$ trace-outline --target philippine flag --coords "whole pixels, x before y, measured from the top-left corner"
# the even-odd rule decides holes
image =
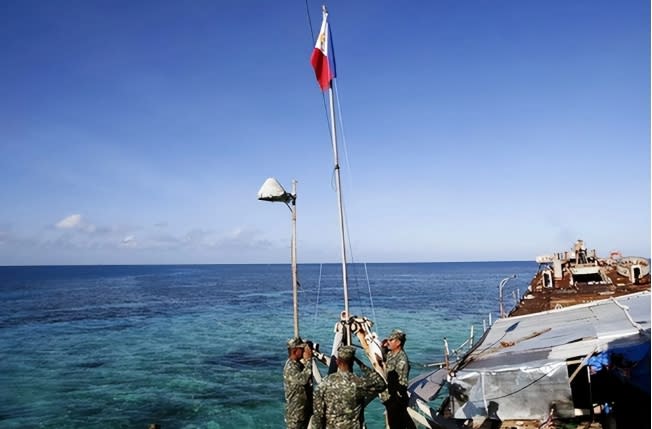
[[[310,61],[314,69],[318,83],[322,91],[327,90],[330,86],[331,81],[335,76],[335,67],[334,60],[332,66],[329,61],[329,46],[330,42],[329,27],[327,20],[328,14],[324,12],[320,32],[317,38],[314,50],[313,50]],[[331,53],[332,57],[335,53]]]

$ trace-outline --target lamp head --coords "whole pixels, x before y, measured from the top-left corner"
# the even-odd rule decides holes
[[[257,197],[260,200],[264,201],[289,203],[295,199],[295,196],[285,191],[281,184],[274,178],[268,178],[263,184],[258,192]]]

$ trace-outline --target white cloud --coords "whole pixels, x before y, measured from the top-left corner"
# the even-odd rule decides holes
[[[260,232],[257,230],[252,228],[236,227],[227,233],[224,239],[232,241],[241,241],[243,242],[254,241],[256,236]]]
[[[121,245],[125,247],[134,247],[138,244],[135,237],[132,235],[127,235],[129,236],[125,236],[121,241]]]
[[[76,230],[91,234],[91,233],[95,233],[97,229],[95,225],[87,222],[83,219],[82,215],[78,214],[73,214],[66,217],[55,224],[57,229],[72,230]]]
[[[281,243],[271,242],[265,238],[263,233],[257,229],[246,226],[219,231],[201,228],[171,231],[169,226],[156,225],[152,223],[145,227],[141,226],[110,224],[93,224],[80,213],[75,213],[53,222],[38,234],[26,235],[0,223],[0,259],[3,263],[22,264],[96,263],[101,264],[116,263],[227,263],[264,260],[270,253],[278,248],[285,250],[286,240]]]
[[[56,227],[59,229],[71,229],[78,228],[82,222],[82,218],[80,214],[73,214],[56,223]]]

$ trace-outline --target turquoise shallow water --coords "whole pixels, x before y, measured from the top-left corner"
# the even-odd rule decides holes
[[[286,265],[0,267],[0,428],[143,428],[155,421],[165,428],[284,428],[282,370],[286,357],[285,341],[293,335],[290,268]],[[483,325],[498,314],[498,284],[503,277],[518,274],[503,291],[508,309],[514,303],[513,290],[523,291],[536,269],[535,262],[496,262],[484,263],[384,264],[352,265],[349,288],[350,312],[372,318],[381,337],[397,326],[407,332],[406,350],[412,363],[411,377],[428,370],[427,364],[441,361],[444,336],[453,347],[465,340],[473,323],[478,339]],[[321,350],[330,350],[333,326],[343,305],[340,265],[299,265],[300,335],[323,345]],[[383,428],[382,407],[377,400],[371,403],[365,412],[369,429]]]

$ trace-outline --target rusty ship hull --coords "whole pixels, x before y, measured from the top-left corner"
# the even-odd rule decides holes
[[[509,316],[524,315],[586,303],[611,297],[617,297],[643,291],[650,291],[650,262],[644,257],[621,257],[619,252],[611,252],[608,258],[599,258],[595,250],[587,250],[582,240],[578,240],[573,249],[574,250],[538,257],[539,269],[531,281],[527,292],[510,312]]]

